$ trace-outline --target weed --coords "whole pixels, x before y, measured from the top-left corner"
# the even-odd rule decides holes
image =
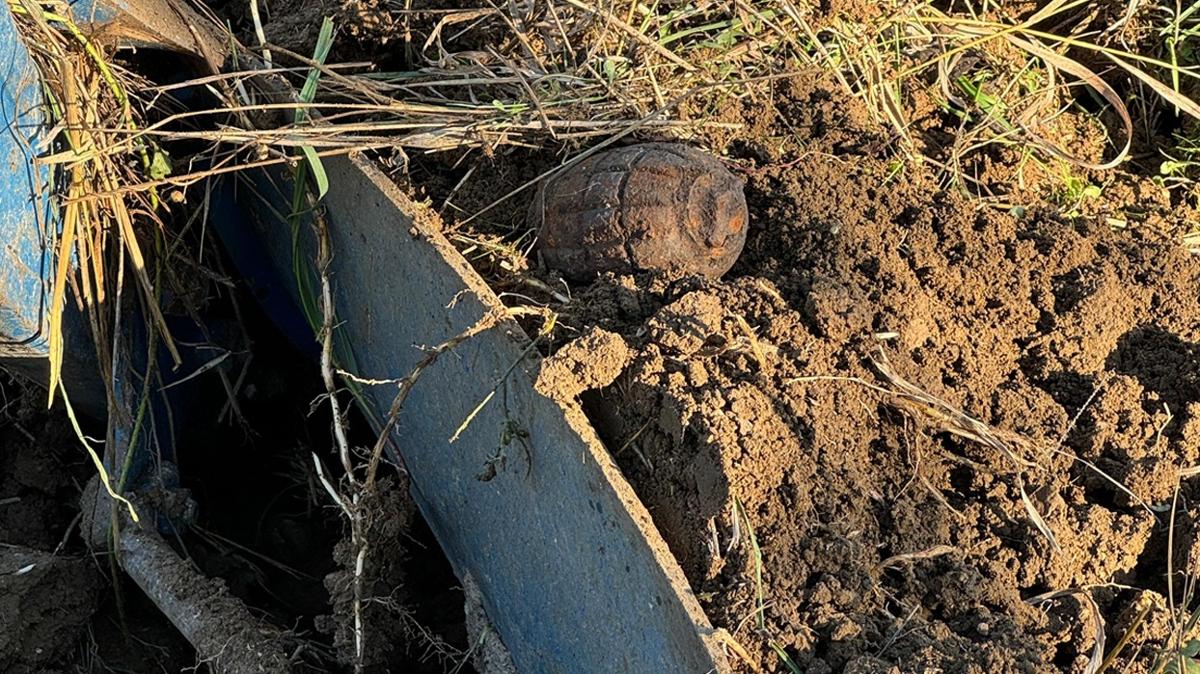
[[[741,501],[735,498],[734,503],[734,515],[745,529],[750,546],[753,561],[755,592],[755,614],[759,632],[765,635],[767,631],[765,616],[766,609],[763,576],[763,557],[754,528]],[[783,647],[767,634],[767,645],[779,660],[792,674],[798,674],[802,671]]]
[[[1107,61],[1143,91],[1141,118],[1157,114],[1149,101],[1158,99],[1183,116],[1200,117],[1200,107],[1189,97],[1200,75],[1192,68],[1197,14],[1195,5],[1170,14],[1168,42],[1161,53],[1139,53],[1122,47],[1112,31],[1089,31],[1094,9],[1083,0],[1055,0],[1020,18],[1012,18],[990,3],[964,3],[961,11],[948,13],[928,4],[895,1],[884,3],[871,18],[852,20],[840,18],[818,32],[821,47],[814,50],[814,61],[838,74],[851,93],[865,101],[878,121],[892,130],[901,150],[912,159],[921,147],[944,151],[949,158],[924,157],[954,173],[948,183],[969,184],[964,167],[970,155],[993,146],[1017,149],[1022,162],[1028,150],[1079,168],[1109,169],[1129,158],[1134,122],[1127,100],[1099,72],[1096,61]],[[1108,156],[1095,157],[1057,143],[1059,118],[1074,104],[1073,88],[1083,85],[1119,120],[1119,128],[1108,132]],[[943,101],[944,109],[961,120],[961,127],[948,146],[922,136],[907,116],[924,93]],[[1069,185],[1057,197],[1073,204],[1092,193],[1087,185]]]
[[[316,201],[320,200],[328,190],[328,180],[319,156],[312,145],[301,145],[297,154],[302,158],[296,162],[293,174],[293,187],[291,210],[286,219],[292,236],[292,255],[293,271],[305,316],[315,330],[320,324],[312,280],[307,268],[307,264],[299,253],[300,223],[307,211],[306,200],[309,188],[308,181],[310,175],[313,179],[317,190]],[[297,97],[300,104],[294,111],[295,123],[301,123],[309,119],[309,112],[305,106],[312,104],[316,97],[322,66],[332,46],[333,40],[333,22],[327,17],[321,26],[313,60],[316,65],[310,70]]]
[[[1176,135],[1174,149],[1164,153],[1166,157],[1159,166],[1159,172],[1162,177],[1181,180],[1188,180],[1195,175],[1200,165],[1200,138],[1190,137],[1186,135]]]
[[[1061,163],[1060,183],[1051,196],[1052,201],[1058,204],[1067,217],[1075,218],[1080,216],[1082,207],[1087,201],[1099,198],[1103,191],[1101,187],[1080,176],[1074,174],[1066,163]]]

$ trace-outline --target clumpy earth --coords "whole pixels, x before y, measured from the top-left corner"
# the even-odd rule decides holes
[[[338,542],[333,553],[339,568],[325,576],[324,585],[330,596],[332,614],[318,618],[316,628],[333,636],[333,644],[343,661],[353,662],[357,651],[355,635],[355,595],[367,598],[361,605],[360,621],[367,626],[362,646],[363,664],[366,671],[387,671],[404,653],[405,646],[410,642],[412,627],[403,620],[410,595],[404,591],[404,556],[398,553],[396,543],[412,529],[417,510],[408,493],[407,481],[399,484],[389,476],[365,496],[361,511],[366,513],[365,536],[369,544],[365,556],[358,560],[359,549],[349,533]],[[362,577],[356,589],[356,566],[361,563]]]
[[[1096,218],[1066,217],[1046,208],[1004,209],[968,199],[907,168],[902,176],[872,154],[868,123],[832,87],[812,80],[794,85],[787,104],[805,112],[807,151],[781,161],[741,147],[751,218],[746,253],[724,280],[609,275],[575,292],[561,319],[569,326],[598,326],[625,336],[634,356],[614,384],[584,397],[589,412],[675,554],[714,624],[730,631],[762,671],[1019,673],[1088,671],[1089,660],[1132,633],[1116,664],[1125,672],[1146,672],[1170,632],[1165,597],[1168,554],[1180,570],[1191,557],[1194,488],[1180,472],[1200,464],[1200,260],[1151,226],[1115,231]],[[1168,549],[1167,529],[1177,488],[1175,550]]]
[[[570,400],[584,392],[602,388],[612,383],[623,372],[631,357],[631,353],[622,336],[592,326],[582,335],[564,345],[552,356],[542,362],[534,388],[545,396],[560,400]]]
[[[98,602],[100,582],[96,568],[89,560],[58,556],[14,545],[0,545],[0,665],[6,672],[42,672],[68,654],[91,618]]]
[[[70,430],[48,418],[27,392],[27,386],[0,371],[0,671],[19,673],[57,671],[54,666],[73,653],[98,607],[103,579],[97,565],[72,550],[61,552],[60,543],[73,527],[72,505],[79,497],[72,484],[77,473],[63,450],[69,447]]]

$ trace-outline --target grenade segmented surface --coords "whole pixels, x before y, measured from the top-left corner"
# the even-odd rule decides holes
[[[656,270],[675,274],[692,273],[717,279],[731,268],[744,247],[749,218],[742,183],[714,157],[686,146],[666,143],[648,143],[601,152],[542,185],[530,206],[529,223],[539,230],[541,253],[547,265],[573,280],[586,281],[605,271]]]

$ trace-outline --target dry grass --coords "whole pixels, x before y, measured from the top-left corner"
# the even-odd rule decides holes
[[[1165,56],[1128,45],[1127,23],[1107,24],[1098,4],[1079,0],[1053,0],[1031,14],[1013,15],[1005,3],[974,2],[952,3],[955,11],[942,10],[928,3],[884,2],[874,16],[857,21],[836,17],[816,33],[824,46],[817,51],[824,66],[837,72],[850,90],[867,102],[877,119],[892,129],[902,148],[913,159],[930,159],[962,184],[970,155],[995,145],[1035,152],[1041,160],[1056,159],[1081,168],[1103,170],[1115,167],[1128,160],[1136,129],[1144,128],[1165,109],[1195,118],[1200,117],[1200,108],[1190,96],[1200,75],[1194,64]],[[1103,114],[1085,113],[1106,121],[1103,147],[1061,145],[1064,115],[1082,113],[1077,101],[1091,98],[1103,108]],[[927,114],[931,104],[962,119],[949,147],[931,147],[911,114]],[[1129,11],[1137,15],[1137,3],[1130,3]],[[1130,104],[1129,90],[1140,93]]]
[[[210,141],[218,147],[213,164],[198,171],[121,185],[125,190],[138,191],[165,184],[183,185],[224,171],[287,161],[287,148],[312,147],[326,155],[375,148],[397,148],[414,153],[477,148],[490,153],[503,146],[537,146],[550,141],[580,147],[628,129],[631,125],[680,137],[717,123],[706,113],[691,121],[674,114],[683,101],[698,97],[715,101],[754,95],[765,78],[775,77],[786,29],[771,19],[777,12],[747,2],[734,8],[674,9],[628,5],[619,15],[573,0],[563,3],[536,3],[518,14],[496,8],[471,9],[444,14],[429,28],[430,36],[420,50],[423,67],[411,72],[378,73],[371,69],[325,65],[272,44],[261,48],[278,63],[287,58],[293,67],[243,63],[242,70],[186,83],[144,89],[146,97],[199,83],[239,92],[238,98],[219,108],[170,114],[144,128],[110,127],[115,137],[91,150],[98,154],[119,154],[155,139]],[[293,80],[297,87],[307,68],[316,68],[323,76],[319,100],[309,103],[276,100],[255,90],[251,82],[270,74]],[[281,122],[281,115],[299,108],[312,113]],[[474,40],[484,43],[476,49],[455,47]],[[196,125],[194,130],[179,131],[181,122]]]
[[[110,255],[128,262],[159,336],[178,364],[178,353],[159,310],[156,287],[135,224],[135,219],[157,226],[158,192],[151,190],[112,194],[121,186],[164,170],[165,155],[148,139],[122,143],[119,138],[138,129],[136,102],[127,91],[146,86],[134,75],[116,68],[102,46],[92,42],[74,22],[65,2],[36,3],[27,1],[9,4],[41,77],[52,128],[46,145],[58,151],[41,162],[61,164],[63,205],[50,315],[50,401],[58,388],[64,347],[62,316],[67,294],[69,263],[73,255],[78,262],[71,283],[87,312],[100,355],[106,355],[116,317],[110,312],[119,305],[123,278],[114,277]],[[102,367],[109,367],[112,358],[100,357]],[[120,152],[99,151],[116,145],[122,148]],[[92,194],[107,194],[95,199],[82,199]],[[112,371],[104,371],[104,379],[111,381]],[[150,240],[159,241],[152,232]]]
[[[125,144],[122,152],[101,152],[138,127],[139,105],[129,92],[145,86],[136,76],[115,66],[106,47],[93,41],[73,22],[66,2],[11,1],[9,7],[40,76],[50,130],[42,143],[52,154],[37,161],[58,166],[56,198],[61,205],[49,315],[49,404],[60,395],[80,441],[91,456],[103,485],[115,502],[124,502],[136,522],[134,510],[120,495],[129,467],[128,457],[114,485],[97,450],[89,443],[76,420],[60,375],[66,346],[63,323],[69,291],[90,326],[103,382],[110,402],[117,399],[114,381],[117,370],[114,346],[121,327],[122,307],[139,302],[146,310],[152,342],[164,345],[177,365],[180,357],[159,308],[161,273],[144,251],[147,244],[161,250],[163,242],[157,211],[160,204],[157,190],[121,192],[118,187],[167,169],[166,156],[149,139]],[[138,299],[124,299],[128,272],[132,274]],[[138,409],[136,423],[140,425],[145,408]],[[143,383],[148,388],[151,376],[147,372]],[[86,198],[102,192],[106,196]]]
[[[1183,58],[1194,17],[1166,15],[1164,47],[1145,54],[1121,45],[1125,34],[1111,26],[1100,31],[1091,2],[1055,0],[1029,16],[1010,16],[1002,3],[953,3],[954,12],[907,0],[868,4],[859,15],[814,16],[812,4],[787,0],[742,0],[681,6],[616,0],[603,5],[576,0],[539,0],[529,3],[401,12],[406,34],[425,37],[412,47],[417,67],[407,72],[375,72],[369,67],[326,65],[273,44],[258,48],[272,60],[240,58],[241,70],[168,87],[139,87],[142,96],[155,99],[183,86],[202,84],[220,94],[223,106],[160,116],[156,123],[138,126],[126,104],[123,116],[96,119],[95,142],[47,160],[74,165],[84,156],[94,164],[145,151],[164,139],[212,142],[208,162],[170,176],[124,172],[83,192],[86,200],[140,199],[149,189],[165,185],[186,186],[211,176],[251,167],[292,162],[299,147],[323,156],[373,148],[428,153],[475,149],[487,155],[505,147],[554,147],[571,160],[582,150],[636,132],[687,138],[715,128],[735,131],[740,122],[720,113],[737,100],[754,99],[770,110],[772,81],[811,67],[825,68],[868,107],[909,159],[940,167],[954,184],[976,184],[971,157],[997,146],[1016,149],[1054,174],[1053,162],[1102,171],[1127,161],[1135,132],[1165,111],[1200,117],[1200,107],[1189,96],[1200,73]],[[309,103],[258,92],[252,83],[268,75],[291,80],[297,88],[310,67],[321,71],[321,94]],[[1090,97],[1103,109],[1083,147],[1064,146],[1059,142],[1066,120],[1080,116],[1077,100]],[[922,125],[930,115],[955,115],[962,121],[950,144],[934,144]],[[1118,86],[1144,91],[1133,107]]]
[[[773,80],[813,67],[826,69],[890,131],[904,157],[940,170],[948,182],[988,196],[997,189],[979,181],[977,158],[998,148],[1017,153],[1020,167],[1065,180],[1062,202],[1078,202],[1089,188],[1058,165],[1102,171],[1127,162],[1135,133],[1168,112],[1200,117],[1200,107],[1189,97],[1200,74],[1185,58],[1193,17],[1164,13],[1164,47],[1145,54],[1121,45],[1126,33],[1096,28],[1095,8],[1080,0],[1054,0],[1029,16],[1010,16],[1002,3],[952,3],[953,11],[907,0],[870,3],[856,15],[814,16],[812,4],[787,0],[744,0],[673,5],[615,0],[603,5],[577,0],[540,0],[520,5],[483,3],[461,9],[399,12],[407,34],[424,38],[410,46],[417,67],[407,72],[376,72],[368,65],[327,65],[273,44],[256,47],[265,59],[241,51],[239,70],[167,87],[135,86],[143,100],[161,100],[182,86],[204,85],[224,103],[213,109],[157,114],[154,124],[138,124],[137,101],[126,95],[121,71],[111,87],[114,107],[68,138],[67,148],[45,159],[71,174],[80,165],[95,167],[93,184],[77,189],[74,218],[100,210],[119,223],[132,220],[121,212],[153,216],[154,188],[191,186],[217,175],[275,164],[293,164],[300,149],[316,158],[366,149],[393,150],[401,154],[475,151],[486,156],[506,147],[551,147],[565,158],[538,180],[606,144],[634,134],[687,138],[718,131],[737,134],[740,121],[722,113],[744,99],[770,111]],[[84,73],[109,59],[93,59],[90,69],[70,33],[26,21],[28,36],[53,35],[54,50],[36,47],[48,81],[58,81],[62,53],[74,53]],[[208,142],[211,148],[170,176],[150,171],[157,143],[178,140]],[[290,80],[298,90],[311,68],[321,73],[321,91],[311,102],[281,97],[254,84],[268,78]],[[949,115],[961,121],[950,142],[930,140],[929,119]],[[1093,120],[1077,148],[1058,141],[1081,117]],[[1076,101],[1094,96],[1102,111],[1082,113]],[[142,259],[135,236],[123,236],[132,260]],[[143,293],[154,291],[148,275],[138,271]],[[1130,86],[1145,93],[1128,103]]]

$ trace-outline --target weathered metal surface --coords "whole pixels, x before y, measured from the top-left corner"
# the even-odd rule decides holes
[[[714,156],[682,144],[654,142],[606,150],[541,183],[528,210],[528,224],[537,229],[541,255],[547,266],[574,280],[587,281],[606,271],[625,273],[638,270],[650,270],[676,274],[686,273],[718,278],[730,270],[741,253],[747,236],[748,214],[743,182]]]
[[[213,23],[198,16],[191,6],[177,0],[69,0],[73,16],[81,23],[89,24],[93,39],[118,41],[123,44],[165,49],[194,55],[206,59],[213,59],[218,66],[228,45],[214,28]]]
[[[481,588],[487,610],[522,672],[707,672],[727,669],[711,627],[648,515],[576,404],[557,402],[536,394],[531,383],[538,357],[527,357],[528,337],[507,319],[442,356],[415,386],[393,435],[412,480],[415,498],[460,577],[469,573]],[[420,347],[437,345],[503,309],[496,297],[438,231],[414,215],[417,208],[365,160],[327,159],[330,190],[325,200],[330,222],[339,339],[352,350],[359,375],[381,380],[407,376],[424,354]],[[248,211],[258,213],[251,225],[271,250],[277,279],[291,275],[291,239],[287,226],[258,206],[249,189],[240,191]],[[395,395],[395,386],[375,386],[367,394],[379,417],[385,417]],[[452,443],[456,430],[515,363],[519,363],[498,393]],[[506,461],[489,480],[487,466],[502,453]],[[501,444],[506,430],[524,438]]]
[[[43,122],[41,91],[36,73],[27,53],[18,38],[11,12],[0,12],[0,116],[0,237],[0,357],[37,357],[47,354],[47,308],[49,296],[48,271],[51,259],[49,248],[52,220],[48,198],[51,171],[32,163]]]

